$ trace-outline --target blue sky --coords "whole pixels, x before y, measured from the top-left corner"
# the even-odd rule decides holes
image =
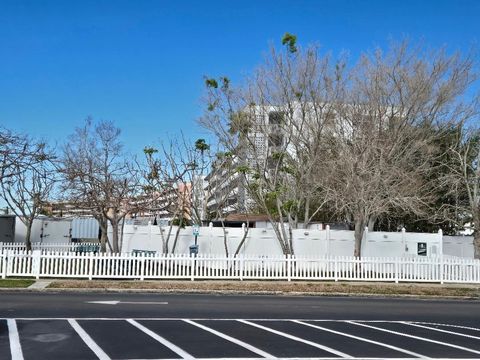
[[[471,0],[443,1],[439,0],[359,1],[336,0],[328,1],[265,1],[178,1],[116,0],[108,1],[72,0],[46,1],[0,0],[0,125],[60,143],[89,115],[97,119],[114,120],[123,131],[122,138],[130,152],[139,152],[146,144],[153,144],[182,130],[189,136],[196,138],[205,136],[194,122],[202,112],[203,75],[228,76],[236,81],[259,64],[270,43],[278,43],[286,31],[296,34],[302,44],[314,42],[335,53],[347,49],[354,58],[363,50],[385,45],[389,40],[408,36],[414,40],[421,39],[431,46],[447,45],[449,49],[466,51],[472,46],[480,46],[480,1]]]

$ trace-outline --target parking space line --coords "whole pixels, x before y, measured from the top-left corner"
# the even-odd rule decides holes
[[[246,320],[237,320],[237,321],[248,325],[253,326],[258,328],[290,339],[307,344],[309,345],[334,354],[343,358],[352,358],[352,356],[334,349],[314,342],[297,337],[286,333],[269,328]]]
[[[126,319],[126,321],[140,330],[171,350],[177,354],[184,359],[194,359],[196,358],[182,349],[156,333],[132,319]]]
[[[297,320],[291,320],[292,322],[307,326],[339,335],[351,338],[369,343],[384,347],[400,352],[420,358],[428,358],[425,356],[417,353],[401,348],[391,345],[383,343],[369,339],[353,335],[346,333],[315,325],[307,323]]]
[[[471,330],[480,332],[480,328],[471,327],[458,325],[448,324],[439,323],[425,322],[412,321],[411,323],[428,325],[435,326],[440,326],[457,328],[462,329]]]
[[[110,358],[102,349],[90,336],[78,323],[76,320],[72,319],[68,319],[68,322],[84,342],[94,353],[99,359],[100,360],[110,360]]]
[[[248,350],[261,356],[264,358],[276,359],[278,358],[268,353],[249,344],[225,334],[204,325],[203,325],[191,320],[185,319],[183,321],[190,324],[200,328],[213,334],[225,339],[229,341],[245,348]]]
[[[413,335],[395,331],[382,328],[365,324],[353,322],[354,321],[347,321],[348,323],[381,331],[393,334],[411,338],[423,341],[437,344],[458,349],[461,350],[477,354],[480,354],[480,351],[468,348],[453,344],[439,341],[420,337],[418,336]]]
[[[426,329],[444,333],[461,336],[464,337],[475,339],[480,339],[480,337],[478,336],[470,335],[457,332],[440,329],[433,327],[422,325],[409,322],[402,322],[402,324]]]
[[[10,349],[11,353],[12,360],[22,360],[24,359],[22,350],[20,342],[18,330],[15,319],[7,319],[7,323],[9,334]]]

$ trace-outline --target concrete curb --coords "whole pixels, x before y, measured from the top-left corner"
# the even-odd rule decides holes
[[[192,289],[188,290],[170,289],[131,289],[109,288],[30,288],[1,288],[0,292],[26,292],[49,293],[128,293],[169,294],[187,295],[189,294],[208,295],[242,295],[275,296],[301,296],[310,297],[314,296],[323,297],[349,297],[372,298],[394,298],[405,299],[428,300],[457,300],[480,301],[480,296],[449,296],[427,295],[399,294],[381,294],[359,293],[323,292],[299,292],[293,291],[289,292],[281,291],[258,291],[236,290],[204,290]]]

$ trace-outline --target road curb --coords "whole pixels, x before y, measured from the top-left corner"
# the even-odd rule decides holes
[[[309,292],[287,291],[259,291],[225,290],[204,290],[192,289],[188,290],[182,289],[131,289],[109,288],[46,288],[42,289],[26,288],[2,288],[0,292],[26,292],[49,293],[128,293],[168,294],[176,294],[180,295],[185,294],[212,295],[242,295],[275,296],[299,296],[311,297],[315,296],[322,297],[350,297],[373,298],[390,298],[428,300],[457,300],[480,301],[480,296],[449,296],[427,295],[401,294],[381,294],[359,293],[325,292]]]

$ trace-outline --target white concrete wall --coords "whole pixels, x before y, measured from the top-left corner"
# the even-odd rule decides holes
[[[392,233],[382,232],[366,232],[362,252],[363,256],[387,257],[394,256],[417,256],[417,242],[427,242],[427,256],[441,255],[442,235],[437,233],[432,234],[399,232]],[[354,232],[347,230],[331,230],[297,229],[293,231],[293,242],[295,254],[298,255],[315,257],[328,255],[343,256],[352,256],[354,249]],[[164,252],[159,226],[143,226],[125,225],[122,251],[127,252],[134,250],[151,250]],[[240,254],[251,255],[269,256],[282,255],[281,248],[272,229],[264,228],[251,228]],[[223,228],[202,227],[198,236],[199,252],[209,254],[225,254]],[[194,244],[194,238],[191,226],[181,229],[175,253],[188,253],[190,245]],[[234,253],[243,236],[244,232],[243,228],[228,228],[227,241],[229,253]],[[173,244],[176,228],[173,228],[170,241],[170,249]],[[446,254],[458,256],[450,251],[454,245],[448,246]],[[168,227],[163,227],[165,235],[168,231]],[[470,254],[465,249],[461,254]]]
[[[443,244],[444,254],[461,257],[470,258],[474,258],[473,236],[443,236]]]

